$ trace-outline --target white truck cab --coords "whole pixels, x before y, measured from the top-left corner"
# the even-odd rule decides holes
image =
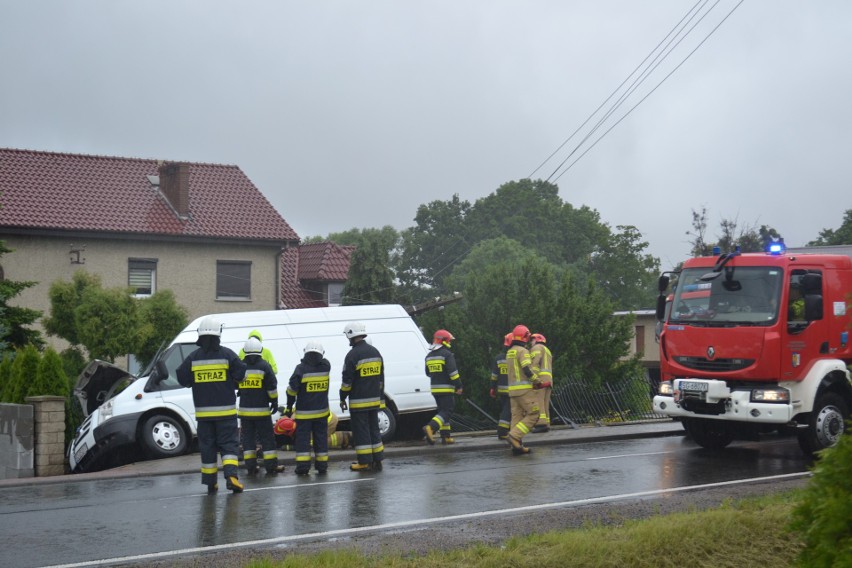
[[[344,325],[352,320],[365,323],[369,340],[382,354],[385,366],[386,409],[380,412],[380,427],[385,441],[393,438],[399,415],[434,412],[435,404],[424,368],[428,344],[408,313],[400,305],[377,305],[212,314],[223,323],[222,344],[239,353],[252,330],[260,331],[264,347],[270,349],[276,360],[279,395],[283,406],[287,384],[309,341],[320,341],[331,364],[330,406],[343,422],[348,419],[348,412],[340,412],[338,396],[344,359],[349,350],[348,341],[343,334]],[[138,378],[108,363],[93,360],[81,374],[74,390],[86,416],[69,448],[69,462],[73,472],[93,471],[104,467],[113,452],[141,450],[150,457],[168,457],[185,453],[196,434],[195,412],[191,390],[180,386],[176,379],[175,370],[185,357],[196,349],[198,318],[187,326],[157,358],[165,364],[169,374],[163,378],[156,370]]]

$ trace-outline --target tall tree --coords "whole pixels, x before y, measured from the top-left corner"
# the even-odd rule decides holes
[[[819,234],[818,238],[808,243],[808,246],[846,245],[852,244],[852,209],[847,209],[844,214],[843,220],[839,228],[835,230],[831,229],[823,229]]]
[[[660,270],[660,263],[658,259],[645,252],[649,245],[635,226],[619,226],[617,233],[611,234],[605,246],[591,257],[592,274],[602,290],[619,310],[628,310],[646,308],[654,305],[654,299],[656,295],[656,283]]]
[[[343,291],[343,304],[348,305],[389,303],[394,296],[394,289],[393,274],[388,265],[388,252],[379,239],[364,239],[351,255],[348,278]]]
[[[156,354],[161,345],[175,336],[188,324],[188,314],[186,309],[177,303],[174,293],[170,290],[160,290],[148,298],[137,300],[139,308],[138,312],[140,329],[137,335],[137,342],[133,351],[142,368],[148,365]]]
[[[402,248],[397,275],[401,285],[412,301],[420,301],[443,291],[443,282],[458,262],[464,258],[475,243],[470,236],[469,226],[466,221],[471,205],[456,194],[449,201],[433,201],[418,208],[414,226],[402,231]]]
[[[25,281],[16,281],[5,279],[0,279],[0,344],[2,353],[9,349],[18,349],[30,344],[40,348],[44,346],[44,341],[40,332],[29,327],[42,316],[42,312],[24,307],[12,306],[7,303],[27,288],[34,286],[37,282]],[[0,240],[0,257],[14,251],[6,246],[5,241]]]
[[[45,328],[49,334],[65,338],[73,347],[80,346],[85,348],[90,357],[114,362],[116,357],[134,353],[143,364],[149,362],[162,342],[173,338],[187,323],[187,311],[177,304],[172,291],[162,290],[145,299],[135,299],[130,288],[104,289],[98,276],[81,271],[76,271],[71,282],[57,281],[51,284],[49,295],[51,302],[51,315],[45,319]]]

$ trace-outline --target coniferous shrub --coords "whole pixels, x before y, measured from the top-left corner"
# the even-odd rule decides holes
[[[61,396],[67,398],[70,392],[68,385],[68,380],[65,374],[60,356],[54,349],[48,347],[43,354],[39,363],[36,378],[30,385],[27,396],[37,396],[50,395]]]
[[[847,434],[843,435],[837,445],[821,452],[820,456],[813,469],[813,476],[803,494],[803,499],[793,512],[791,528],[799,532],[805,543],[805,547],[800,554],[798,561],[800,566],[848,566],[852,555],[852,485],[852,437],[849,433],[852,423],[847,422]]]
[[[15,404],[24,404],[30,385],[35,379],[37,374],[40,356],[36,348],[32,345],[28,345],[22,349],[17,350],[15,358],[11,368],[11,377],[8,386],[10,390],[6,397],[8,402]]]
[[[13,353],[9,352],[4,354],[0,363],[0,402],[10,402],[6,397],[11,391],[10,382],[11,384],[12,369],[12,365],[14,357]]]

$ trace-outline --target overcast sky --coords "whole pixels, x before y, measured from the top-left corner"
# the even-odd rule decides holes
[[[712,240],[722,218],[735,219],[743,226],[773,225],[792,247],[816,238],[822,228],[839,228],[845,210],[852,206],[852,3],[847,0],[600,1],[408,0],[382,1],[54,1],[0,0],[0,147],[238,165],[303,238],[358,227],[410,227],[419,204],[459,196],[472,202],[511,180],[556,177],[564,201],[596,209],[609,226],[635,225],[650,243],[649,250],[669,269],[688,254],[692,209],[708,208]],[[535,170],[620,86],[642,62],[684,18],[694,14],[684,38],[582,146],[589,124],[543,167]],[[632,107],[636,108],[567,171],[558,166],[577,147],[567,167]],[[603,107],[612,108],[625,87]]]

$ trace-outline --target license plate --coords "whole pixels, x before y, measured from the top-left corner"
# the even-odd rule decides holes
[[[709,384],[704,382],[686,381],[680,381],[680,389],[684,391],[701,392],[707,392]]]
[[[79,464],[88,451],[87,443],[81,443],[79,447],[75,451],[74,455],[76,463]]]

